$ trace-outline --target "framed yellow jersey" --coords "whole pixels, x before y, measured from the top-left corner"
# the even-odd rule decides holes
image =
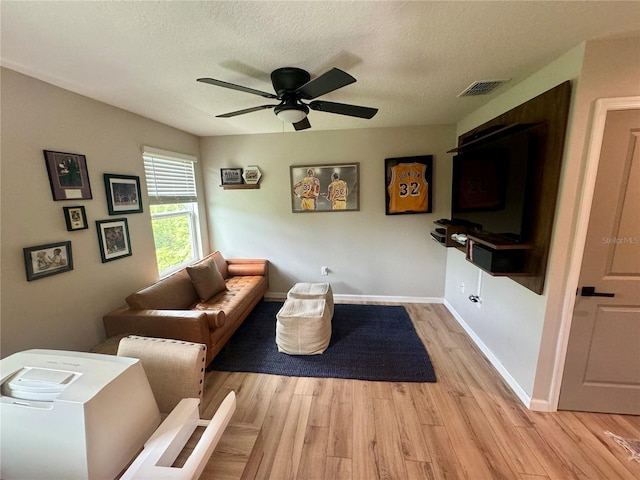
[[[432,176],[432,155],[385,159],[386,215],[400,214],[427,213],[432,212],[432,194],[431,190]]]

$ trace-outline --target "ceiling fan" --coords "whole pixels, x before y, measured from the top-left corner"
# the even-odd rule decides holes
[[[274,109],[274,113],[282,120],[293,124],[295,130],[303,130],[312,127],[307,117],[309,109],[331,113],[369,119],[377,113],[378,109],[354,105],[318,100],[313,99],[355,82],[356,78],[337,68],[333,68],[311,81],[310,74],[303,69],[292,67],[285,67],[274,70],[271,74],[271,78],[275,94],[258,90],[211,78],[199,78],[197,81],[256,95],[280,101],[280,104],[262,105],[219,115],[215,117],[228,118],[265,109]],[[313,100],[307,104],[302,101]]]

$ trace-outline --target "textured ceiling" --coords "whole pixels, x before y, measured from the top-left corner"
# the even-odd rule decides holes
[[[293,66],[308,70],[313,78],[336,66],[355,76],[357,82],[326,95],[320,99],[380,108],[376,117],[367,120],[314,111],[308,115],[314,130],[403,126],[453,123],[586,39],[640,34],[640,2],[540,2],[513,1],[335,2],[301,1],[297,2],[95,1],[0,1],[2,66],[175,127],[202,136],[293,131],[292,126],[279,121],[270,109],[227,119],[214,118],[218,114],[270,103],[261,97],[196,82],[198,77],[211,77],[272,93],[269,75],[276,67]],[[512,79],[487,97],[456,98],[458,94],[476,80]]]

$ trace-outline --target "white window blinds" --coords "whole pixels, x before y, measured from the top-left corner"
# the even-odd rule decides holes
[[[194,166],[195,158],[157,150],[145,147],[143,154],[147,189],[150,205],[196,202],[197,198]]]

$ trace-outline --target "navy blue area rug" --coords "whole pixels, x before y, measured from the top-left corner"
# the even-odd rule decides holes
[[[282,306],[281,302],[263,302],[259,303],[209,366],[208,370],[261,373],[287,376],[337,378],[395,382],[436,382],[436,376],[428,354],[403,306],[393,306],[336,304],[332,324],[332,336],[329,348],[321,355],[290,355],[278,352],[275,337],[276,314]]]

